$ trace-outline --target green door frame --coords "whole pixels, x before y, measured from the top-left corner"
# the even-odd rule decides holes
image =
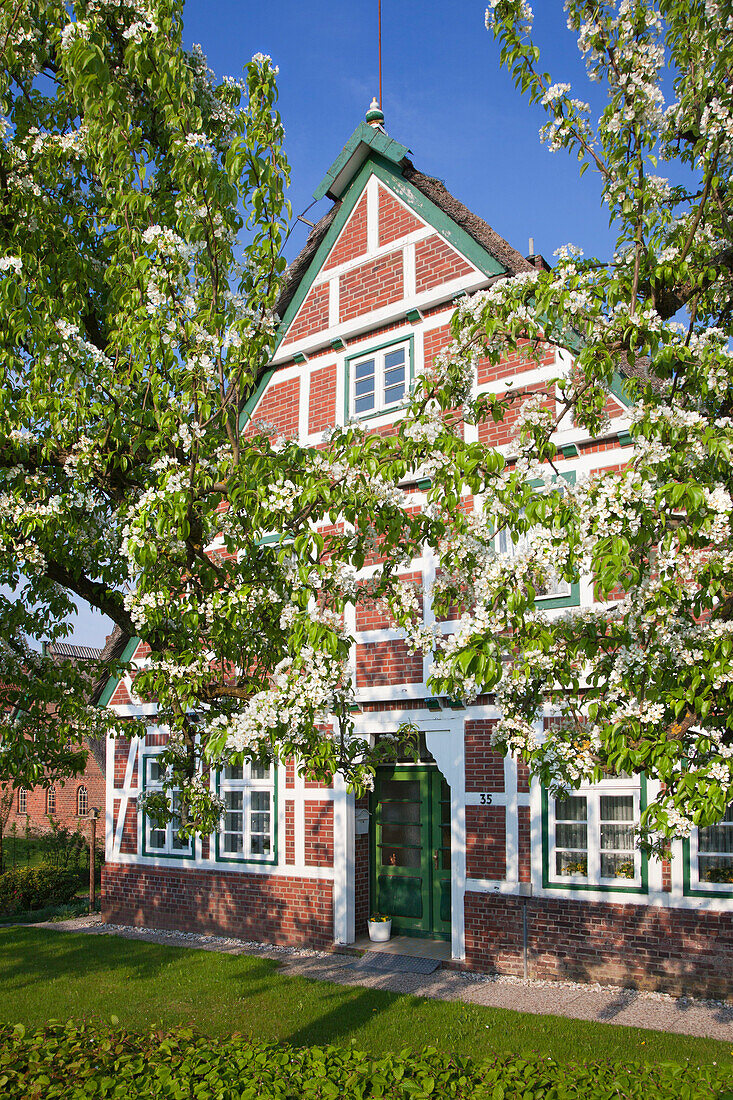
[[[390,904],[385,902],[385,887],[392,881],[396,887],[392,897],[400,890],[404,899],[412,892],[414,915],[393,915],[392,932],[418,937],[451,939],[450,898],[451,891],[450,850],[443,847],[443,830],[450,827],[450,796],[441,797],[446,782],[435,765],[396,765],[378,768],[375,784],[370,800],[370,894],[372,909],[389,913]],[[382,799],[383,784],[391,781],[417,783],[419,792],[419,822],[402,822],[408,827],[419,826],[420,843],[397,845],[405,850],[420,848],[420,862],[416,867],[382,865],[379,861],[381,849],[393,846],[394,842],[382,843],[382,830],[385,825],[399,828],[399,821],[384,821],[379,811],[383,802],[400,803],[400,799]],[[419,906],[414,895],[416,889],[419,893]],[[380,892],[380,879],[384,885]]]

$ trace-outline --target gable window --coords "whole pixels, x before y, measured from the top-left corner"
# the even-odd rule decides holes
[[[18,814],[27,814],[27,796],[28,792],[26,788],[21,787],[18,791]]]
[[[557,885],[624,889],[643,888],[644,860],[635,843],[635,832],[640,816],[640,790],[638,786],[611,787],[605,783],[597,787],[554,798],[546,796],[546,876],[548,885]]]
[[[394,342],[365,354],[347,359],[348,395],[348,416],[360,418],[378,414],[399,407],[404,401],[409,388],[411,373],[411,340]]]
[[[82,785],[77,790],[77,816],[86,816],[88,813],[88,792],[86,787]]]
[[[54,786],[47,789],[46,796],[46,811],[47,815],[54,815],[56,812],[56,791]]]
[[[542,602],[542,606],[548,608],[573,606],[579,604],[579,584],[566,581],[561,575],[549,570],[542,583],[536,582],[536,599]],[[497,534],[495,540],[495,547],[497,555],[509,558],[519,558],[531,548],[533,541],[533,528],[513,539],[506,527],[502,527]],[[560,474],[557,484],[562,487],[563,482],[575,485],[575,471],[567,471]],[[542,483],[530,480],[529,485],[535,487]],[[524,509],[519,513],[524,516]]]
[[[705,893],[720,892],[733,892],[733,802],[719,823],[694,830],[690,842],[690,885],[697,891]]]
[[[274,825],[275,791],[273,768],[271,764],[264,765],[248,761],[242,765],[225,767],[219,775],[219,791],[225,806],[221,827],[217,839],[217,856],[219,860],[274,861]]]
[[[181,820],[177,811],[180,806],[180,795],[174,790],[169,796],[174,817],[162,827],[145,815],[143,825],[143,849],[145,855],[166,855],[176,857],[192,857],[192,838],[182,838],[179,834]],[[154,756],[147,756],[144,761],[144,788],[146,792],[151,791],[162,790],[167,768]]]

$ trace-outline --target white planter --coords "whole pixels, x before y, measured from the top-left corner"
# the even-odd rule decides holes
[[[385,921],[374,921],[368,920],[368,927],[369,937],[372,942],[386,942],[390,939],[391,931],[391,920]]]

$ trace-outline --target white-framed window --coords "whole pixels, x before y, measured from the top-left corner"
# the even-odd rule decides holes
[[[77,816],[87,816],[89,807],[88,806],[88,793],[87,789],[83,784],[77,788]]]
[[[703,891],[733,890],[733,802],[719,823],[693,830],[690,847],[690,877],[693,888]]]
[[[498,555],[510,559],[521,556],[532,546],[532,530],[513,538],[505,526],[498,533],[495,540],[495,547]],[[571,597],[571,585],[563,578],[550,572],[545,581],[537,589],[537,597],[541,599],[546,598]]]
[[[23,815],[27,814],[27,796],[28,792],[26,788],[22,787],[18,789],[17,803],[18,807],[17,813]]]
[[[47,789],[46,796],[46,814],[50,816],[55,815],[57,807],[55,787],[52,786]]]
[[[269,861],[274,860],[274,835],[275,791],[273,766],[247,761],[243,765],[226,767],[221,771],[219,779],[219,791],[225,806],[221,827],[217,839],[217,853],[220,860]]]
[[[397,407],[403,403],[409,388],[411,345],[409,339],[399,343],[395,343],[359,356],[350,357],[348,361],[349,389],[349,416],[364,417]]]
[[[146,815],[144,819],[144,855],[165,855],[183,857],[192,855],[192,839],[179,837],[180,818],[177,814],[179,799],[178,793],[174,791],[169,795],[174,817],[161,827]],[[144,761],[145,792],[161,790],[166,776],[166,766],[155,756],[145,756]]]
[[[548,798],[548,870],[550,882],[561,885],[604,886],[639,888],[642,884],[642,855],[635,842],[635,830],[640,818],[640,791],[638,786],[618,786],[605,782],[595,787],[574,792],[564,797]]]

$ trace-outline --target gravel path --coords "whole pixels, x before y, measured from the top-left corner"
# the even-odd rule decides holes
[[[283,973],[315,980],[362,986],[396,992],[539,1014],[553,1015],[710,1038],[733,1042],[733,1004],[674,997],[666,994],[568,982],[554,982],[440,969],[429,975],[369,973],[353,969],[356,958],[352,955],[254,943],[230,938],[104,924],[95,916],[35,925],[50,930],[110,935],[149,942],[235,954],[253,954],[278,960]]]

